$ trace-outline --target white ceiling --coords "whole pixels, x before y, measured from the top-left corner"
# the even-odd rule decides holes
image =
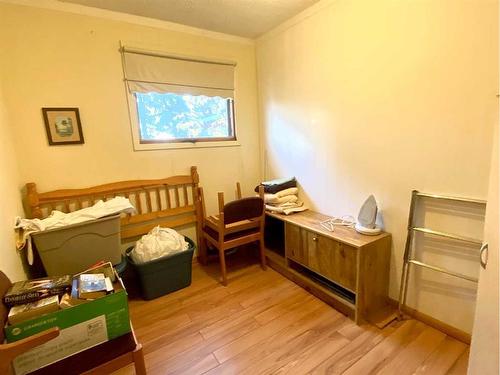
[[[245,37],[254,38],[266,32],[320,0],[58,0],[64,2],[73,3],[125,13],[168,21],[213,31]]]

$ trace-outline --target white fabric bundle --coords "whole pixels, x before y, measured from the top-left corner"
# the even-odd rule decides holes
[[[174,230],[169,228],[162,228],[158,226],[151,230],[148,234],[143,236],[140,240],[137,241],[134,249],[130,254],[134,262],[139,264],[151,261],[159,258],[177,253],[189,249],[189,244],[185,240],[184,236],[183,236]]]
[[[31,229],[35,231],[42,231],[70,225],[92,220],[104,217],[110,215],[123,212],[126,213],[133,213],[135,209],[127,198],[121,197],[116,197],[105,202],[100,200],[92,206],[68,213],[64,213],[60,211],[54,210],[46,219],[22,219],[18,216],[16,219],[15,229]]]

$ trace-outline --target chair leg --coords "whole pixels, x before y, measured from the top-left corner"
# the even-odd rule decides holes
[[[220,247],[219,252],[219,257],[221,269],[222,279],[222,284],[225,286],[227,286],[227,276],[225,258],[225,252]]]
[[[207,265],[208,261],[208,255],[207,257],[208,251],[208,247],[207,242],[204,236],[201,236],[200,243],[198,247],[199,250],[198,257],[199,262],[203,265]]]
[[[132,352],[134,363],[135,371],[136,375],[145,375],[147,374],[145,366],[144,354],[143,353],[142,347],[140,344],[133,353]]]
[[[261,266],[263,270],[265,270],[267,269],[266,264],[266,258],[265,251],[264,242],[261,238],[261,240],[259,240],[260,250]]]

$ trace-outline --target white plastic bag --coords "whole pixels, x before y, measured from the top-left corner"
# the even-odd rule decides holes
[[[134,262],[138,264],[143,263],[180,252],[188,249],[189,245],[185,240],[184,236],[183,236],[174,230],[169,228],[162,228],[158,226],[151,230],[148,234],[143,236],[141,239],[137,241],[134,249],[130,254]]]

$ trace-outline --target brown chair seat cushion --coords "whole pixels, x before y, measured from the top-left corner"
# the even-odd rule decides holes
[[[255,234],[259,233],[260,228],[252,228],[250,229],[245,230],[234,232],[236,233],[227,234],[224,239],[225,242],[234,239],[240,238],[248,235]],[[219,240],[219,233],[210,227],[208,226],[204,226],[203,231],[209,235],[209,236],[217,241]]]
[[[98,345],[42,368],[35,371],[29,374],[44,375],[62,374],[67,375],[76,375],[90,370],[136,349],[136,344],[132,332]]]

